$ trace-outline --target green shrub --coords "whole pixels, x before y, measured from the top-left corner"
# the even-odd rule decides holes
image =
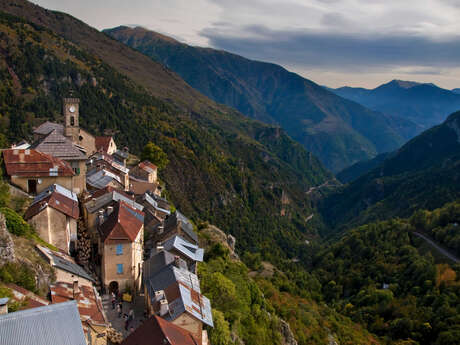
[[[8,263],[0,268],[0,280],[6,283],[13,283],[33,292],[37,291],[36,281],[34,272],[26,266],[18,263]]]
[[[6,224],[9,232],[13,234],[18,236],[22,236],[31,235],[33,231],[30,225],[17,213],[13,210],[7,207],[2,207],[0,210],[4,215],[6,219]]]

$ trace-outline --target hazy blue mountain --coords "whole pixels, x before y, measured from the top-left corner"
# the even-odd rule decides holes
[[[402,117],[416,123],[420,132],[433,126],[439,124],[446,119],[448,115],[456,111],[460,110],[460,89],[449,90],[443,89],[431,83],[419,83],[407,81],[393,80],[374,89],[343,87],[336,89],[328,89],[343,97],[355,101],[371,109],[395,116]]]
[[[416,132],[415,125],[408,121],[372,111],[356,103],[337,96],[311,81],[274,64],[254,61],[224,51],[188,46],[173,39],[142,28],[118,27],[104,31],[109,35],[151,57],[177,73],[190,85],[215,101],[235,108],[250,117],[269,123],[280,125],[291,136],[320,158],[329,169],[336,172],[358,161],[371,158],[380,153],[396,149]]]
[[[433,209],[460,198],[460,112],[456,112],[440,125],[433,127],[414,138],[395,152],[391,153],[375,168],[326,198],[321,206],[324,219],[335,227],[363,224],[370,221],[395,217],[406,217],[418,209]]]
[[[456,94],[460,94],[460,88],[455,88],[451,90],[452,92]]]

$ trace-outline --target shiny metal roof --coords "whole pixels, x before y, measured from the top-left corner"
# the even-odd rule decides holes
[[[71,300],[70,302],[51,304],[46,306],[0,315],[0,345],[86,345],[86,342],[76,302]]]

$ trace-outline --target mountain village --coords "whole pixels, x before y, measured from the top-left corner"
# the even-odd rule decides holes
[[[44,298],[13,284],[7,285],[13,292],[15,301],[28,300],[26,309],[8,313],[8,298],[0,299],[0,327],[8,329],[12,344],[26,343],[30,337],[36,337],[51,345],[153,344],[188,345],[205,345],[209,343],[206,328],[213,326],[210,300],[200,293],[200,282],[197,276],[197,264],[203,260],[204,250],[200,248],[193,224],[166,200],[157,176],[158,168],[149,161],[134,161],[127,148],[118,147],[112,136],[95,137],[79,126],[79,98],[64,98],[63,103],[63,124],[46,122],[35,128],[33,143],[24,141],[2,152],[4,169],[12,194],[23,195],[32,200],[25,213],[25,219],[47,245],[37,245],[35,249],[54,269],[56,279],[49,287],[48,299]]]

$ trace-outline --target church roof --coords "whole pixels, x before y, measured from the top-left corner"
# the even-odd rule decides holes
[[[56,130],[59,134],[63,135],[64,133],[64,125],[47,121],[46,122],[42,124],[35,129],[33,133],[36,134],[42,135],[46,135],[50,133],[54,130]]]
[[[80,148],[75,145],[67,138],[54,129],[42,140],[34,144],[32,148],[38,151],[66,160],[85,160],[87,157],[85,152]]]

